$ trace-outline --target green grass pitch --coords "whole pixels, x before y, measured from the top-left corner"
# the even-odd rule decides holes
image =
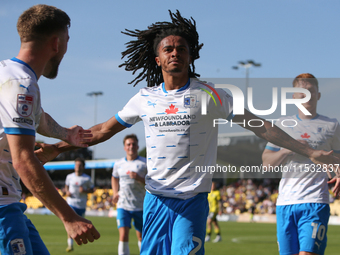
[[[98,254],[103,255],[116,255],[118,243],[118,231],[116,227],[116,223],[115,218],[99,217],[87,217],[96,227],[101,234],[101,238],[95,242],[80,246],[75,245],[73,253],[66,253],[67,241],[66,233],[61,222],[56,216],[48,215],[27,215],[35,225],[51,254],[56,255],[74,254],[75,255],[84,255],[89,254],[94,255]],[[226,255],[230,254],[245,255],[249,255],[278,254],[278,250],[276,240],[276,225],[268,223],[248,223],[226,222],[220,222],[222,237],[222,242],[217,243],[207,242],[205,245],[205,254],[210,255]],[[338,238],[340,235],[340,226],[329,226],[328,233],[328,244],[326,250],[325,255],[338,255],[340,248]],[[138,250],[137,241],[134,228],[130,230],[130,249],[131,255],[135,255],[139,254]],[[214,239],[214,233],[211,238]]]

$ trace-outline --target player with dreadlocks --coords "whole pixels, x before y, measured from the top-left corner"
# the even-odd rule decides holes
[[[196,29],[196,23],[194,19],[189,20],[184,18],[180,15],[179,11],[175,14],[169,11],[172,22],[158,22],[149,26],[147,30],[140,31],[140,30],[131,31],[126,29],[125,34],[136,38],[138,39],[127,43],[127,50],[122,53],[122,58],[128,57],[127,61],[119,66],[120,67],[125,66],[125,70],[132,71],[134,75],[139,69],[143,69],[136,78],[128,84],[135,83],[134,86],[138,84],[140,81],[147,80],[147,87],[152,87],[164,82],[161,67],[155,63],[155,57],[159,55],[158,48],[160,42],[166,37],[172,35],[180,36],[186,40],[189,48],[189,54],[191,57],[191,63],[192,71],[189,66],[188,70],[190,78],[196,78],[201,75],[195,73],[195,69],[194,60],[199,59],[199,51],[203,45],[198,43],[199,36]]]
[[[204,254],[204,244],[208,207],[207,194],[211,190],[212,174],[206,170],[209,166],[216,166],[217,142],[217,128],[213,128],[213,121],[218,118],[231,119],[239,123],[244,123],[244,127],[254,132],[260,137],[273,143],[309,157],[316,162],[338,163],[330,154],[323,151],[316,151],[303,144],[296,141],[272,124],[262,119],[263,127],[251,127],[246,124],[250,119],[260,119],[247,111],[244,115],[232,116],[233,98],[222,89],[214,89],[214,84],[207,84],[198,80],[195,71],[194,61],[199,58],[199,51],[203,45],[199,44],[195,21],[183,18],[177,10],[176,15],[170,12],[171,22],[160,22],[153,24],[146,30],[125,30],[125,34],[137,38],[127,44],[127,50],[121,54],[129,59],[121,65],[128,71],[140,72],[131,83],[137,84],[142,81],[146,80],[148,87],[143,88],[112,118],[91,128],[93,139],[87,144],[92,145],[105,141],[117,133],[139,121],[143,121],[145,128],[148,172],[145,181],[146,195],[144,199],[144,206],[141,255],[172,254],[180,255],[195,254]],[[37,155],[42,162],[50,160],[62,152],[74,148],[64,142],[53,145],[42,144]],[[219,100],[217,104],[212,97],[206,96],[214,92]],[[202,107],[206,109],[207,115],[201,112]],[[126,254],[123,250],[120,254]]]

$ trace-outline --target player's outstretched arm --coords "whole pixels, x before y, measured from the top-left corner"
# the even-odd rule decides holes
[[[282,130],[276,126],[269,122],[256,116],[249,112],[250,111],[245,110],[245,114],[241,116],[242,115],[237,115],[233,118],[233,122],[237,122],[248,123],[249,120],[254,119],[260,119],[263,121],[264,125],[260,127],[251,127],[247,125],[243,127],[253,132],[258,136],[272,143],[282,147],[309,158],[316,164],[327,165],[327,167],[335,169],[339,167],[340,162],[340,158],[333,155],[333,151],[328,152],[321,150],[315,150],[311,148],[307,145],[300,142],[294,139]],[[336,184],[339,188],[334,189],[338,191],[336,194],[337,196],[340,192],[340,181]]]
[[[278,151],[273,151],[269,149],[264,149],[262,156],[262,161],[263,166],[279,166],[289,155],[293,155],[294,153],[294,152],[288,149],[284,148],[280,148],[280,150]],[[308,145],[309,144],[305,141],[303,140],[296,140],[304,144]]]
[[[116,204],[118,202],[119,196],[119,192],[118,194],[119,188],[119,178],[116,178],[112,176],[111,178],[111,182],[113,194],[113,198],[112,202]]]
[[[287,156],[292,154],[293,152],[287,149],[283,148],[278,151],[273,151],[268,149],[264,149],[262,156],[262,165],[265,166],[279,166]]]
[[[261,127],[241,126],[255,133],[259,137],[279,146],[287,149],[299,154],[307,157],[311,159],[314,163],[319,164],[317,163],[331,164],[340,163],[337,158],[332,155],[328,155],[325,151],[315,150],[311,148],[306,144],[304,144],[294,139],[282,130],[276,126],[269,122],[256,116],[249,112],[250,111],[245,110],[245,115],[237,115],[233,118],[233,122],[241,122],[245,121],[246,125],[251,119],[258,119],[262,120],[264,124]]]
[[[330,172],[328,172],[330,180],[329,182],[328,180],[328,184],[334,184],[334,186],[332,190],[333,194],[336,196],[340,194],[340,169],[338,168],[336,169],[330,169]],[[340,154],[338,153],[334,153],[335,156],[339,158],[340,158]],[[331,176],[333,175],[334,177]]]
[[[107,121],[103,123],[98,124],[94,126],[89,129],[91,131],[92,135],[91,141],[86,141],[85,144],[91,146],[105,141],[109,139],[114,135],[119,132],[125,129],[126,127],[122,125],[117,121],[114,116]],[[43,164],[53,159],[61,153],[67,151],[78,148],[75,146],[73,146],[63,141],[55,144],[36,143],[36,146],[40,148],[34,152],[36,155]]]
[[[38,133],[45,136],[54,138],[62,140],[74,146],[79,147],[88,147],[87,143],[91,141],[92,134],[90,130],[85,130],[81,127],[77,126],[73,126],[70,128],[65,128],[60,126],[50,115],[43,111],[40,120],[39,126],[37,130]]]
[[[58,217],[61,219],[67,231],[70,235],[78,244],[90,242],[100,237],[100,235],[91,222],[84,219],[77,215],[64,199],[60,196],[51,180],[42,165],[34,154],[33,148],[35,137],[27,135],[7,135],[7,137],[11,153],[13,166],[23,182],[33,195],[39,199],[42,203]]]

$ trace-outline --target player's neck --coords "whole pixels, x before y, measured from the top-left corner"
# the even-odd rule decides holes
[[[165,90],[177,90],[185,86],[188,81],[189,77],[188,74],[178,75],[173,75],[165,74],[165,76],[163,71],[164,86]]]
[[[136,155],[126,155],[126,160],[128,161],[132,161],[138,158],[138,154],[134,154]]]
[[[80,176],[84,173],[81,171],[77,171],[79,172],[75,172],[76,177],[77,176]]]
[[[298,115],[300,119],[311,119],[315,118],[318,114],[317,114],[316,110],[312,111],[307,110],[312,114],[310,115],[305,115],[302,111],[301,113],[300,109]]]
[[[24,62],[30,66],[34,71],[38,79],[40,78],[48,61],[49,56],[42,45],[37,45],[32,42],[25,42],[27,43],[22,43],[20,50],[16,58],[23,61]]]

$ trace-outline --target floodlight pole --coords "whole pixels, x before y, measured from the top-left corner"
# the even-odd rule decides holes
[[[239,67],[245,68],[246,74],[246,98],[248,98],[248,94],[249,80],[249,68],[252,67],[260,67],[261,65],[261,63],[256,63],[256,62],[252,60],[248,60],[245,62],[241,61],[237,62],[239,63],[238,66],[233,66],[232,68],[238,71]]]
[[[261,65],[261,63],[256,63],[256,62],[252,60],[248,60],[245,62],[241,61],[237,62],[239,63],[238,66],[233,66],[232,68],[238,71],[239,67],[245,68],[246,74],[246,90],[245,94],[247,99],[248,99],[248,95],[249,79],[249,68],[252,67],[260,67]],[[240,174],[240,178],[243,179],[244,179],[244,172],[241,172]],[[245,156],[244,161],[244,165],[247,165],[247,159]]]

